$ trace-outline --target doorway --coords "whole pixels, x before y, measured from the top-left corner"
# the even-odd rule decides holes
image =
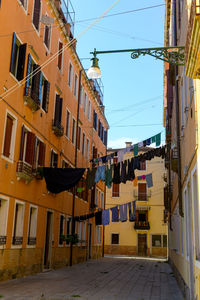
[[[138,234],[138,256],[147,256],[147,234]]]
[[[49,211],[47,211],[46,224],[46,233],[45,240],[44,257],[44,267],[45,269],[49,269],[50,267],[51,258],[52,242],[52,231],[53,217],[53,213]]]

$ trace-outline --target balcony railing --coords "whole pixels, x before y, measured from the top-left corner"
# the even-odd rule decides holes
[[[32,87],[26,87],[25,89],[24,96],[24,100],[25,104],[29,106],[33,111],[37,111],[40,107],[40,99],[39,101],[38,97],[35,93],[31,88]]]
[[[151,196],[151,191],[149,190],[148,189],[147,193],[139,193],[139,192],[134,190],[133,197],[134,195],[135,200],[140,201],[148,201],[148,200]]]
[[[75,17],[75,13],[74,9],[70,0],[61,0],[61,13],[63,13],[64,20],[63,18],[64,23],[70,24],[71,38],[73,38],[74,34]]]
[[[32,180],[34,176],[33,177],[32,170],[32,166],[25,162],[21,161],[20,160],[17,164],[17,171],[16,169],[17,174],[17,178],[19,179],[23,179],[29,182]]]
[[[103,84],[101,80],[102,79],[90,79],[89,82],[90,80],[90,84],[94,92],[98,102],[100,106],[103,106],[103,91],[104,89]]]
[[[190,42],[192,34],[193,24],[195,17],[200,15],[200,0],[192,0],[190,13],[190,17],[189,19],[187,35],[185,49],[185,59],[187,63],[189,49],[190,45]]]
[[[13,237],[12,242],[13,245],[21,245],[23,241],[23,237],[21,237],[15,236],[17,237]]]
[[[6,244],[6,241],[7,237],[5,236],[0,236],[0,245],[2,245]]]
[[[35,245],[36,243],[36,237],[28,237],[28,245]]]
[[[61,124],[60,121],[59,121],[55,119],[53,119],[52,122],[52,129],[55,135],[59,137],[63,136],[64,132],[64,128]]]
[[[136,221],[134,225],[134,229],[145,230],[149,230],[150,229],[150,225],[148,221]]]

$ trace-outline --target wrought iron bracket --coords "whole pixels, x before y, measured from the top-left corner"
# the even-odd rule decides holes
[[[138,58],[141,56],[149,55],[156,58],[157,59],[167,62],[174,65],[185,65],[185,47],[183,46],[175,46],[173,47],[165,47],[153,48],[133,49],[115,50],[101,51],[97,51],[95,48],[94,51],[89,53],[93,54],[95,58],[97,54],[119,53],[126,52],[132,52],[131,54],[131,58],[134,59]]]

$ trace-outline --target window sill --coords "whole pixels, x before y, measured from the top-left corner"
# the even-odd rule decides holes
[[[3,159],[10,163],[14,163],[14,159],[12,158],[7,157],[2,154],[1,156],[2,158]]]

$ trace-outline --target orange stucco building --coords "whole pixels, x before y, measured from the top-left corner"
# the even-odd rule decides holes
[[[73,167],[86,168],[91,166],[90,159],[105,155],[106,149],[108,124],[104,115],[103,98],[98,82],[89,80],[83,69],[76,50],[76,41],[73,37],[73,16],[64,0],[8,0],[0,2],[0,34],[1,38],[0,57],[0,109],[1,113],[0,124],[0,147],[1,151],[0,162],[0,245],[1,252],[0,267],[0,280],[10,279],[40,271],[47,268],[55,268],[69,264],[70,258],[70,245],[62,239],[62,235],[71,234],[73,190],[53,194],[47,191],[45,179],[41,179],[40,167],[56,167],[60,168]],[[76,232],[79,236],[79,243],[73,247],[72,263],[77,263],[91,257],[102,256],[102,227],[95,228],[94,218],[81,222],[76,222]],[[74,215],[78,216],[94,212],[94,208],[91,204],[91,193],[86,187],[84,178],[77,186],[84,188],[82,192],[75,191],[75,206]],[[97,208],[103,208],[105,190],[104,185],[101,181],[95,188],[95,203],[99,203]],[[75,156],[77,146],[77,162]],[[78,98],[80,104],[78,113]]]

